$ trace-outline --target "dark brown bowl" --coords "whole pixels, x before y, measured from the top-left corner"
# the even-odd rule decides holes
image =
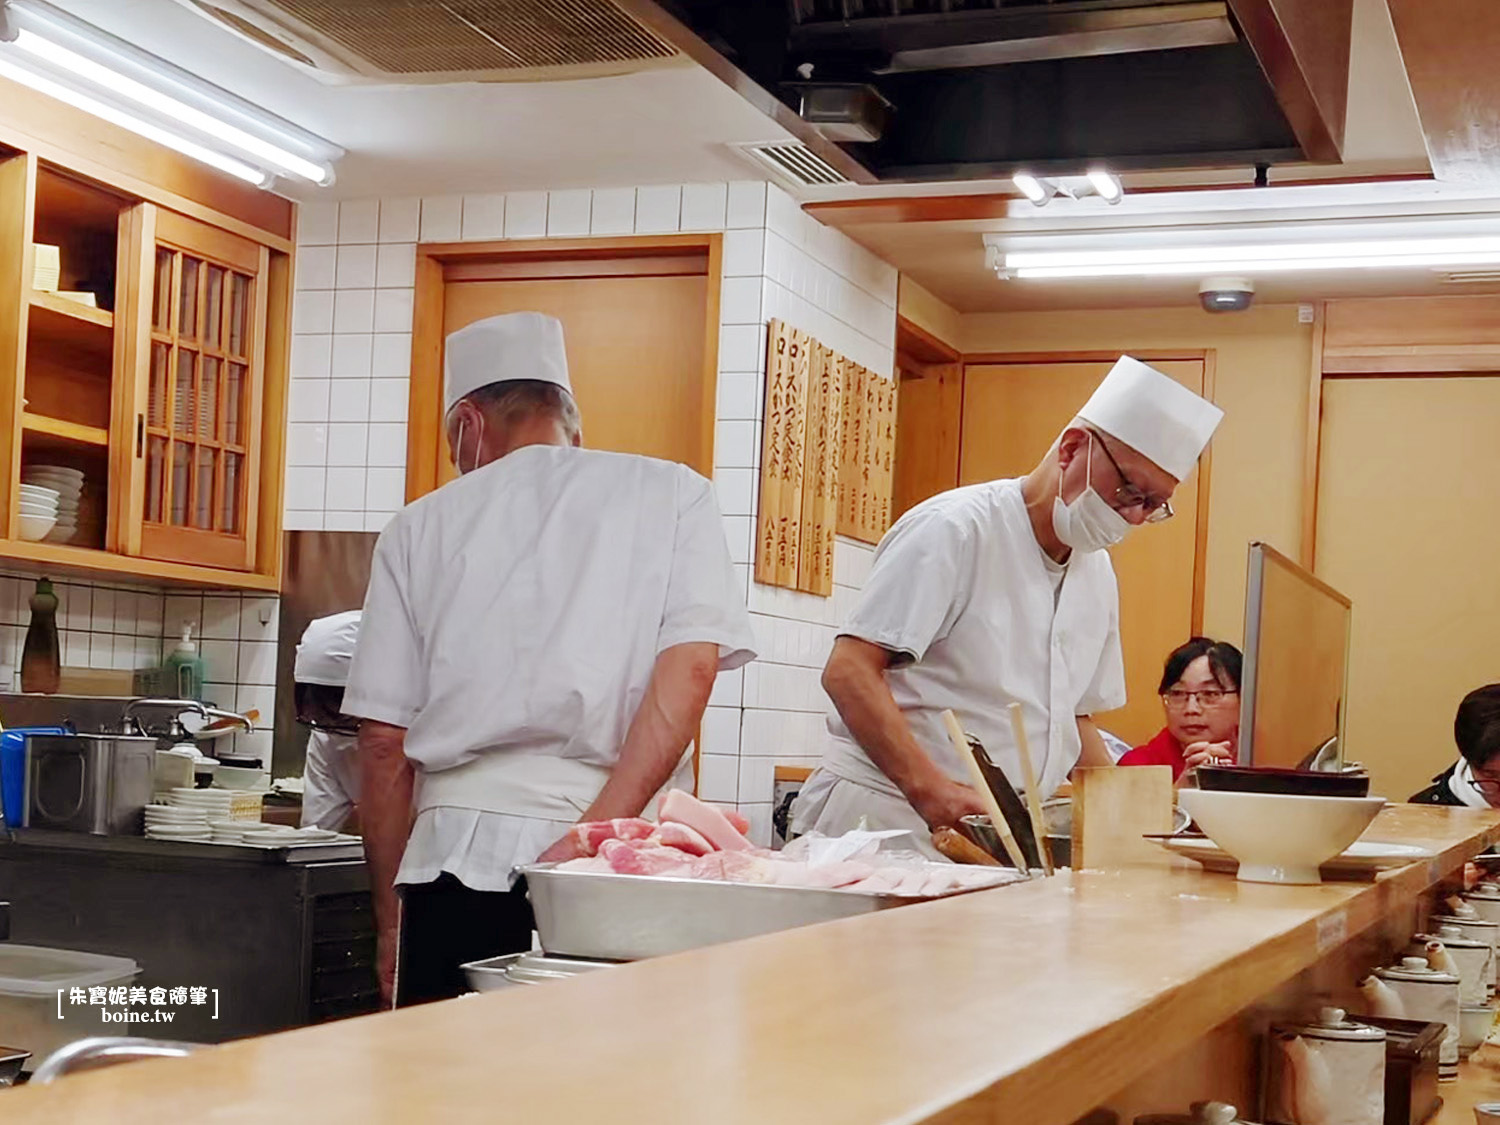
[[[1200,766],[1196,772],[1199,787],[1206,790],[1288,795],[1361,798],[1369,795],[1370,777],[1366,774],[1321,772],[1272,767]]]

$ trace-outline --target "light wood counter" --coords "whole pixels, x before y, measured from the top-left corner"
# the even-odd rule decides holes
[[[1077,874],[624,966],[564,982],[496,993],[231,1044],[182,1060],[134,1064],[0,1094],[6,1124],[106,1121],[119,1125],[157,1125],[161,1122],[514,1122],[756,1125],[791,1122],[849,1125],[928,1121],[1066,1125],[1170,1058],[1444,878],[1500,833],[1500,814],[1401,805],[1382,812],[1370,836],[1428,846],[1438,855],[1368,882],[1270,888],[1183,868]]]

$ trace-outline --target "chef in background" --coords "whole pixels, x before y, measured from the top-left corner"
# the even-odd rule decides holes
[[[909,828],[925,850],[932,830],[984,810],[940,718],[950,708],[1018,787],[1022,779],[1006,705],[1020,703],[1043,797],[1053,794],[1076,764],[1112,764],[1090,716],[1125,703],[1116,578],[1107,551],[1136,527],[1171,518],[1170,497],[1193,468],[1223,415],[1218,408],[1162,373],[1128,356],[1120,359],[1029,476],[959,488],[931,498],[904,514],[882,539],[857,606],[836,641],[821,679],[836,711],[829,717],[830,738],[819,768],[802,789],[793,814],[792,830],[837,835],[864,821],[872,828]]]
[[[319,618],[309,624],[297,647],[294,663],[294,699],[298,721],[312,729],[307,742],[303,779],[302,825],[339,831],[345,827],[356,808],[359,792],[359,765],[355,750],[359,720],[343,712],[343,700],[362,615],[356,610]]]
[[[531,948],[533,913],[512,872],[515,865],[574,858],[573,822],[639,815],[669,780],[691,787],[690,740],[695,736],[716,674],[752,660],[753,636],[710,483],[684,466],[646,457],[580,449],[580,417],[571,391],[561,323],[535,312],[482,319],[448,336],[445,349],[445,427],[458,478],[401,511],[379,537],[344,708],[364,719],[358,740],[363,771],[362,818],[377,912],[382,989],[403,1006],[466,992],[463,962]],[[401,887],[398,964],[396,886]]]

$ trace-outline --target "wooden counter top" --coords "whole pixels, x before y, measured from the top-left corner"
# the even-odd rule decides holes
[[[6,1124],[107,1121],[117,1125],[157,1125],[161,1122],[404,1122],[649,1123],[653,1125],[766,1125],[794,1122],[846,1125],[932,1121],[1065,1125],[1118,1092],[1146,1068],[1171,1056],[1457,868],[1500,833],[1500,814],[1400,805],[1384,811],[1369,836],[1426,846],[1437,855],[1369,882],[1302,887],[1258,886],[1186,868],[1076,874],[623,966],[563,982],[474,997],[230,1044],[181,1060],[134,1064],[0,1094]]]

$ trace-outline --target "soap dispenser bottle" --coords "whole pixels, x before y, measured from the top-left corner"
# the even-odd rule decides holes
[[[198,646],[192,639],[192,622],[184,622],[181,640],[169,655],[166,661],[167,682],[177,699],[202,701],[205,674],[204,662],[198,651]]]
[[[34,592],[29,599],[31,617],[23,646],[21,666],[21,691],[28,693],[56,693],[60,686],[61,657],[56,617],[59,602],[49,578],[38,579]]]

